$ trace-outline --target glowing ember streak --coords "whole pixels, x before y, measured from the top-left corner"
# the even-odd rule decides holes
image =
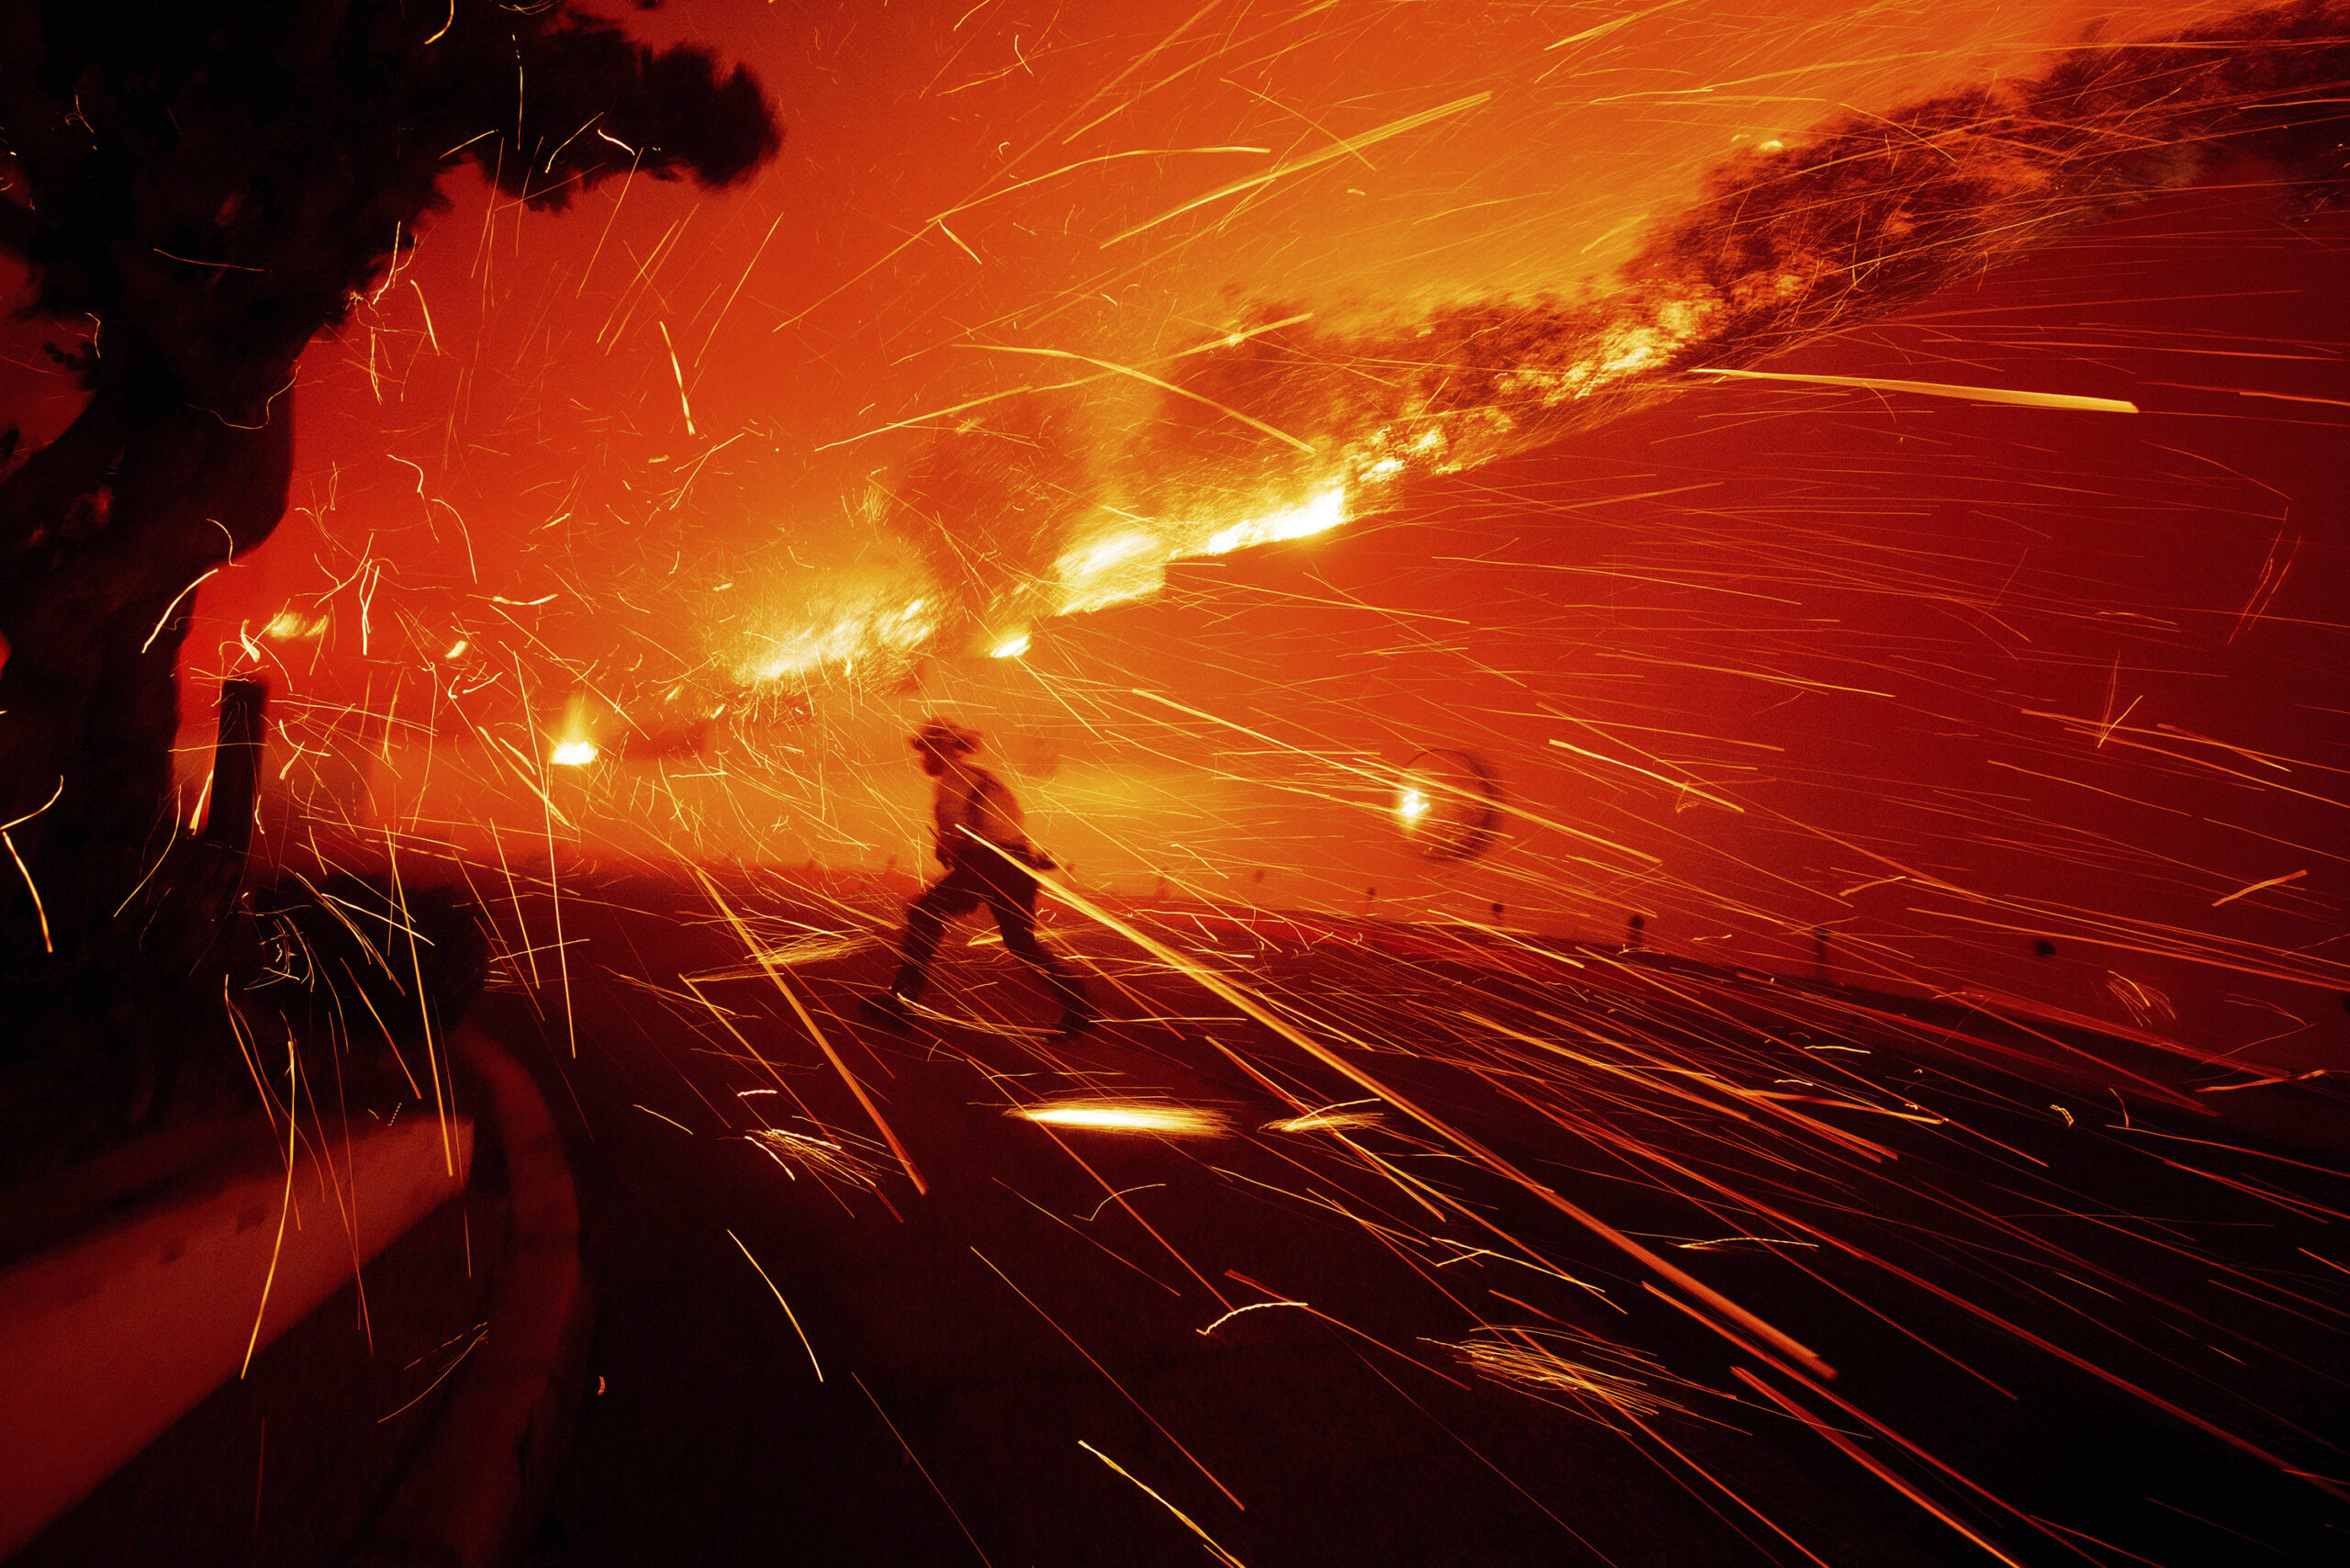
[[[50,810],[62,795],[66,782],[62,776],[50,797],[39,807],[0,826],[0,846],[5,846],[24,880],[32,900],[39,922],[45,951],[53,954],[55,949],[44,903],[31,873],[8,832]],[[139,890],[134,888],[132,897]]]
[[[140,650],[142,655],[148,651],[170,623],[181,607],[201,584],[222,569],[216,566],[196,577],[173,599]]]
[[[775,1282],[742,1240],[729,1228],[727,1232],[769,1288],[808,1352],[817,1381],[823,1382],[823,1375],[811,1343]]]
[[[594,742],[583,739],[561,742],[554,747],[549,759],[557,766],[580,767],[593,763],[600,753]]]
[[[1227,185],[1183,203],[1102,241],[1102,248],[1110,247],[1180,215],[1222,199],[1268,185],[1280,178],[1353,154],[1359,150],[1483,105],[1494,96],[1490,89],[1401,118],[1283,163],[1269,171]]]
[[[1651,1390],[1647,1380],[1673,1381],[1661,1365],[1644,1354],[1575,1330],[1505,1327],[1487,1330],[1494,1338],[1467,1339],[1452,1347],[1472,1369],[1490,1377],[1537,1390],[1595,1402],[1629,1415],[1645,1417],[1667,1410],[1687,1414],[1685,1406]],[[1562,1341],[1575,1352],[1568,1356],[1544,1341]]]
[[[693,871],[711,902],[761,964],[775,987],[879,1132],[918,1193],[927,1194],[928,1187],[907,1150],[866,1091],[784,978],[783,969],[766,958],[742,918],[726,902],[715,882],[696,865]]]
[[[835,960],[860,952],[872,945],[873,938],[866,935],[821,932],[789,939],[754,952],[751,963],[715,969],[688,977],[688,981],[715,981],[761,978],[770,966],[795,967]]]
[[[1384,1126],[1384,1120],[1377,1111],[1355,1109],[1336,1105],[1267,1123],[1263,1130],[1294,1134],[1323,1132],[1353,1132],[1377,1129]]]
[[[255,1320],[239,1374],[241,1380],[250,1369],[267,1309],[275,1272],[280,1260],[287,1219],[292,1210],[296,1170],[295,1148],[297,1121],[289,1114],[287,1124],[286,1181],[280,1218],[268,1271],[265,1275]],[[289,1090],[294,1075],[294,1045],[289,1037]]]
[[[2308,875],[2307,868],[2250,884],[2212,902],[2215,908],[2257,891],[2291,882]]]
[[[1200,1538],[1215,1559],[1228,1568],[1247,1568],[1242,1562],[1225,1550],[1211,1537],[1188,1515],[1159,1493],[1144,1483],[1090,1443],[1080,1439],[1079,1446],[1102,1460],[1103,1463],[1155,1500]]]
[[[1172,1137],[1226,1137],[1233,1127],[1229,1118],[1221,1113],[1183,1106],[1113,1101],[1074,1101],[1018,1107],[1008,1113],[1012,1116],[1050,1126],[1105,1131],[1139,1133]]]
[[[2085,396],[1884,378],[1775,373],[1727,369],[1697,368],[1692,374],[1747,379],[1847,386],[1863,389],[1896,391],[1956,399],[2038,408],[2133,414],[2140,411],[2136,404],[2124,400]]]
[[[39,922],[44,951],[53,955],[55,947],[44,904],[35,879],[11,838],[5,830],[0,830],[0,846],[5,846],[24,881],[32,900]]]
[[[841,1142],[775,1127],[762,1127],[748,1134],[745,1138],[768,1154],[788,1175],[797,1180],[795,1165],[818,1177],[833,1176],[867,1189],[878,1188],[878,1162],[867,1159]]]
[[[1301,1301],[1282,1299],[1250,1304],[1229,1310],[1203,1327],[1195,1331],[1203,1337],[1212,1336],[1216,1330],[1234,1318],[1248,1313],[1273,1308],[1289,1307],[1305,1307],[1307,1304]]]

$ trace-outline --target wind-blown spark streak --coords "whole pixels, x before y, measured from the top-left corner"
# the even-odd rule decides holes
[[[1512,1164],[1270,1012],[1249,992],[1114,916],[1065,885],[1039,876],[1051,894],[1118,933],[1235,1005],[1316,1059],[1418,1121],[1476,1159],[1699,1299],[1755,1332],[1819,1375],[1832,1378],[1835,1370],[1808,1348],[1593,1214],[1524,1173]],[[1489,1223],[1472,1210],[1461,1211],[1482,1225]]]
[[[974,1247],[969,1249],[1048,1324],[1125,1397],[1138,1412],[1239,1509],[1247,1506],[1199,1460],[1087,1350],[992,1261]]]
[[[834,1070],[883,1137],[918,1193],[927,1193],[928,1187],[908,1152],[859,1081],[791,990],[779,965],[773,961],[726,901],[714,881],[698,865],[692,868],[708,896],[750,950]]]
[[[1162,1495],[1141,1481],[1089,1442],[1080,1439],[1079,1446],[1101,1460],[1106,1465],[1158,1503],[1201,1539],[1216,1560],[1229,1568],[1247,1568],[1243,1562],[1225,1550],[1189,1516]]]
[[[744,1243],[729,1228],[726,1232],[769,1288],[787,1316],[811,1359],[811,1368],[819,1383],[824,1381],[820,1364],[811,1343],[779,1289]]]
[[[1229,196],[1261,187],[1285,176],[1350,156],[1364,148],[1477,107],[1492,100],[1492,91],[1483,91],[1392,121],[1289,162],[1259,174],[1234,182],[1177,206],[1101,241],[1104,250],[1183,214]]]
[[[1472,1338],[1451,1346],[1465,1364],[1485,1376],[1582,1401],[1587,1400],[1623,1413],[1645,1417],[1666,1411],[1688,1415],[1688,1406],[1654,1391],[1653,1383],[1673,1380],[1661,1364],[1646,1355],[1577,1330],[1560,1328],[1488,1327],[1482,1338]]]
[[[1887,378],[1791,374],[1694,367],[1688,374],[1807,385],[1839,386],[2022,407],[2135,414],[2140,411],[2136,404],[2121,399]]]

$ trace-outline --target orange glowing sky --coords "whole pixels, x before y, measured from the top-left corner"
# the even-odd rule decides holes
[[[1686,199],[1703,169],[1740,147],[1793,134],[1845,104],[1871,107],[2020,64],[2098,21],[2106,36],[2154,32],[2196,14],[2189,8],[1841,4],[1469,6],[1157,3],[1084,9],[1031,4],[790,5],[690,0],[625,18],[650,41],[698,39],[753,65],[783,108],[785,154],[747,189],[711,199],[683,186],[613,183],[558,218],[491,204],[473,181],[352,327],[305,359],[297,509],[266,551],[208,585],[187,667],[201,672],[243,662],[238,628],[259,629],[287,605],[335,610],[308,678],[366,684],[359,654],[400,658],[484,637],[603,674],[637,666],[653,678],[741,655],[745,629],[773,625],[895,552],[845,510],[923,433],[860,434],[1035,377],[1038,362],[999,348],[1049,348],[1131,363],[1172,351],[1260,297],[1327,312],[1405,309],[1474,295],[1571,288],[1624,257],[1649,219]],[[1482,105],[1113,241],[1158,214],[1409,116],[1482,93]],[[12,388],[32,434],[55,428],[71,399],[36,373]],[[1089,409],[1106,434],[1143,415],[1138,398],[1112,389]]]
[[[2083,37],[2146,37],[2212,11],[1991,5],[1288,6],[1172,4],[1072,11],[1040,6],[683,4],[628,19],[652,41],[702,39],[762,73],[789,126],[782,159],[741,192],[611,184],[558,217],[491,203],[471,182],[346,330],[304,360],[295,508],[268,546],[206,584],[184,662],[191,767],[211,726],[209,679],[260,659],[288,726],[346,708],[397,716],[423,756],[358,785],[352,816],[436,834],[509,807],[545,825],[485,728],[537,749],[582,742],[606,700],[638,711],[700,678],[711,691],[792,636],[926,592],[906,549],[863,509],[945,421],[919,418],[1063,372],[1034,351],[1148,364],[1271,300],[1337,320],[1599,283],[1727,157],[1855,109],[1870,112],[2031,63]],[[1769,368],[2134,399],[2144,417],[2013,409],[1754,381],[1717,386],[1534,454],[1378,496],[1387,514],[1334,527],[1312,501],[1270,531],[1320,534],[1314,549],[1183,570],[1183,595],[1040,631],[1019,675],[1042,712],[1147,683],[1299,747],[1521,746],[1505,769],[1539,813],[1643,846],[1690,907],[1732,904],[1773,941],[1867,900],[1889,952],[1926,927],[1878,861],[2286,952],[2333,929],[2330,720],[2344,704],[2331,612],[2345,565],[2323,521],[2338,487],[2339,224],[2289,228],[2265,189],[2185,192],[1883,321],[1861,320]],[[1201,773],[1229,738],[1158,712],[1045,790],[1059,752],[1037,751],[1034,804],[1094,874],[1144,879],[1176,862],[1241,899],[1358,909],[1373,881],[1422,915],[1507,907],[1569,931],[1667,895],[1643,878],[1590,874],[1533,834],[1515,867],[1430,879],[1329,785]],[[610,775],[609,806],[644,851],[884,864],[920,801],[892,732],[919,704],[992,701],[987,659],[867,703],[858,756],[853,801],[811,761]],[[2209,769],[2078,735],[2136,701],[2132,718],[2308,761],[2288,791],[2252,795]],[[16,324],[7,410],[42,438],[75,400]],[[1944,924],[1957,973],[2020,988],[2046,970],[2019,940]],[[1111,378],[1067,400],[1104,452],[1157,418],[1148,389]],[[2163,970],[2151,980],[2267,1025],[2225,987]],[[1759,808],[1700,813],[1662,777]],[[434,762],[435,736],[473,746],[473,761]]]

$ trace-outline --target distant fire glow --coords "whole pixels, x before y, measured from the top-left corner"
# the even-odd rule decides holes
[[[1224,1137],[1231,1131],[1231,1119],[1218,1112],[1169,1104],[1095,1100],[1064,1102],[1014,1108],[1010,1115],[1051,1126],[1168,1137]]]
[[[386,996],[415,1010],[424,965],[459,958],[401,890],[447,880],[492,935],[488,1017],[514,1023],[560,1116],[613,1179],[682,1316],[733,1311],[666,1272],[732,1234],[806,1238],[775,1295],[818,1290],[833,1339],[996,1563],[1058,1560],[1013,1522],[1098,1514],[1011,1421],[1060,1419],[1004,1322],[1086,1344],[1175,1444],[1085,1418],[1184,1507],[1296,1508],[1325,1556],[1405,1515],[1459,1521],[1436,1450],[1635,1540],[1682,1526],[1558,1444],[1559,1407],[1680,1463],[1739,1526],[1787,1510],[1786,1562],[1870,1553],[1789,1484],[1844,1458],[1980,1516],[2023,1483],[1998,1533],[2036,1562],[2116,1524],[2113,1562],[2167,1560],[2189,1465],[2034,1467],[2131,1403],[2332,1489],[2350,1288],[2328,1231],[2342,1149],[2292,1149],[2344,1069],[2340,750],[2350,635],[2339,612],[2350,257],[2350,0],[2320,0],[2149,47],[2113,46],[2061,6],[1319,6],[1005,7],[821,0],[788,29],[756,6],[669,7],[791,85],[792,153],[754,191],[587,191],[567,220],[506,200],[430,233],[302,367],[313,420],[282,539],[210,582],[184,662],[179,823],[205,822],[215,686],[251,667],[273,683],[260,821],[285,865],[385,885]],[[997,817],[1001,785],[1035,851],[978,854],[994,896],[1036,864],[1040,940],[1099,1011],[1064,1014],[984,907],[956,917],[918,1005],[889,1008],[911,900]],[[1426,1499],[1322,1487],[1296,1429],[1407,1453]],[[911,1242],[927,1281],[949,1253],[989,1294],[859,1317],[859,1291]],[[975,764],[926,778],[907,737],[935,716],[980,735]],[[203,246],[227,180],[151,262],[254,280]],[[1414,1434],[1401,1391],[1471,1418],[1460,1442]],[[0,922],[44,892],[0,843]],[[255,924],[285,983],[333,967]],[[934,1397],[968,1350],[1002,1388]],[[1509,1525],[1472,1519],[1459,1553],[1483,1562]],[[2074,1509],[2066,1477],[2131,1489]]]

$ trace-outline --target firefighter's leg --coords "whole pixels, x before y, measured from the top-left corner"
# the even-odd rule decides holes
[[[1095,1013],[1082,984],[1036,938],[1035,908],[1037,888],[1035,879],[1008,868],[990,879],[987,897],[1007,950],[1035,969],[1064,1008],[1063,1027],[1076,1027],[1080,1019],[1090,1021]]]
[[[957,866],[909,904],[898,972],[890,989],[894,995],[907,1003],[918,1000],[926,986],[929,971],[947,921],[970,912],[979,903],[981,894],[966,870]]]

